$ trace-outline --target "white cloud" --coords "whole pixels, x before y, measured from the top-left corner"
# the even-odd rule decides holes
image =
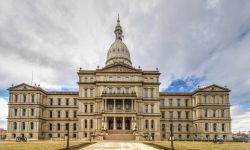
[[[234,105],[236,106],[232,106],[231,109],[232,125],[232,132],[237,133],[235,132],[244,131],[250,131],[250,126],[249,128],[250,120],[250,108],[243,108],[245,107],[238,105]]]
[[[0,113],[0,128],[4,128],[7,129],[7,120],[6,120],[8,113],[8,104],[7,100],[4,99],[0,97],[0,108],[1,106]]]

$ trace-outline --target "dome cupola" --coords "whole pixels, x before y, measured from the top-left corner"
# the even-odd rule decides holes
[[[120,24],[119,16],[118,14],[117,24],[114,31],[115,35],[115,40],[110,47],[107,54],[106,66],[108,65],[120,63],[126,64],[130,66],[132,66],[132,61],[131,63],[130,55],[129,51],[127,47],[123,42],[122,40],[124,36],[123,37],[123,32],[122,28]]]

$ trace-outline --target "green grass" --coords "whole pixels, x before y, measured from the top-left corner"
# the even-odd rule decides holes
[[[242,143],[230,142],[226,142],[223,144],[215,144],[211,142],[197,142],[179,141],[174,141],[174,146],[175,150],[250,150],[250,143]],[[168,141],[160,141],[158,142],[152,142],[152,143],[163,146],[170,148],[170,142]]]
[[[25,143],[23,142],[5,141],[4,142],[0,142],[0,150],[56,150],[67,147],[66,146],[66,141],[29,141]],[[83,141],[70,141],[70,146],[76,145],[84,143]]]

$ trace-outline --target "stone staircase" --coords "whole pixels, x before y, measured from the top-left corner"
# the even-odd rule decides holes
[[[108,130],[108,135],[106,135],[104,136],[104,140],[135,140],[135,136],[134,136],[132,131],[128,130]]]

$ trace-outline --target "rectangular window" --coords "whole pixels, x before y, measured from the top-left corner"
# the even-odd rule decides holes
[[[56,112],[58,113],[58,118],[61,118],[61,112],[60,111]]]
[[[189,119],[189,113],[190,112],[186,111],[186,119]]]
[[[22,130],[25,130],[25,122],[22,122]]]
[[[15,95],[15,102],[18,102],[18,95]]]
[[[127,86],[125,89],[125,93],[128,94],[129,92],[129,88]]]
[[[225,115],[224,110],[221,110],[221,116],[222,118],[226,116]]]
[[[66,98],[66,104],[68,107],[69,103],[69,98]]]
[[[154,105],[151,105],[151,113],[154,113]]]
[[[69,130],[69,123],[66,123],[66,130]]]
[[[88,89],[85,89],[84,91],[85,95],[83,96],[88,97]]]
[[[173,111],[171,111],[169,112],[170,116],[170,119],[173,119]]]
[[[148,105],[145,105],[145,113],[148,113]]]
[[[31,116],[34,116],[34,109],[31,109]]]
[[[165,112],[163,112],[165,111],[161,112],[161,117],[164,118],[165,118]]]
[[[52,107],[53,103],[53,98],[50,98],[50,104]]]
[[[67,111],[65,111],[65,118],[69,118],[69,112]]]
[[[17,116],[17,113],[18,109],[14,109],[14,116]]]
[[[50,118],[54,117],[53,116],[53,112],[51,110],[50,112]]]
[[[87,113],[88,111],[88,107],[87,106],[89,105],[85,104],[85,111],[83,112]]]
[[[90,123],[90,127],[92,130],[93,126],[93,120],[91,118]]]
[[[30,126],[31,130],[35,129],[34,128],[34,123],[32,122],[31,121]]]
[[[179,99],[177,99],[177,106],[181,106],[181,100]]]
[[[26,110],[24,109],[22,109],[22,116],[26,116]]]
[[[87,120],[85,118],[85,128],[87,128]]]
[[[25,104],[26,100],[26,95],[23,95],[23,101]]]
[[[151,99],[154,95],[154,92],[153,94],[154,90],[155,89],[151,89]]]
[[[78,117],[77,116],[77,111],[74,111],[74,118]]]
[[[205,110],[205,115],[203,116],[208,117],[208,110]]]
[[[74,131],[77,130],[77,126],[75,122],[73,125],[73,129]]]
[[[61,98],[58,98],[58,105],[61,105]]]
[[[95,90],[91,89],[90,90],[90,97],[94,97],[93,91]]]
[[[185,102],[185,106],[188,107],[188,99],[186,99]]]
[[[75,107],[77,104],[77,100],[78,99],[74,98],[74,103]]]
[[[58,123],[57,126],[57,130],[60,130],[61,128],[60,123]]]
[[[181,111],[178,111],[178,119],[182,118],[181,117]]]
[[[49,127],[50,132],[52,129],[52,124],[50,122]]]
[[[144,97],[148,97],[148,89],[144,89]]]
[[[213,117],[216,117],[216,110],[213,110]]]
[[[93,105],[90,105],[90,113],[93,113]]]
[[[172,107],[172,101],[174,100],[170,99],[169,100],[169,106]]]
[[[33,104],[35,101],[35,95],[34,94],[30,95],[33,97],[31,99]]]
[[[224,133],[225,129],[225,124],[223,122],[222,126],[222,130]]]

